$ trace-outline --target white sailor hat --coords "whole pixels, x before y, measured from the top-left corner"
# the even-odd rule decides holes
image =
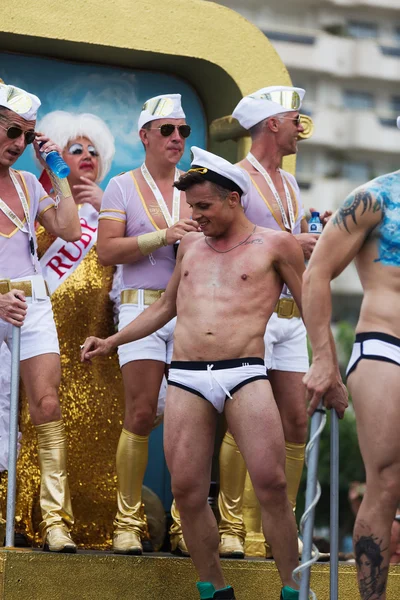
[[[398,116],[397,119],[396,124],[397,122],[397,126],[400,130],[400,116]]]
[[[299,110],[306,91],[301,88],[282,86],[269,86],[261,89],[241,99],[231,115],[238,120],[241,126],[248,130],[263,120],[275,115],[286,112]]]
[[[232,164],[221,157],[194,146],[190,148],[193,155],[191,166],[188,172],[197,172],[206,180],[221,186],[229,190],[238,192],[240,195],[247,194],[250,188],[250,179],[246,171]]]
[[[148,99],[144,104],[138,120],[138,132],[147,123],[155,120],[164,118],[179,119],[185,119],[186,117],[181,105],[181,94],[164,94],[166,95],[161,95]]]
[[[0,81],[0,106],[4,107],[14,112],[26,120],[36,120],[36,115],[41,103],[38,97],[29,93],[22,89],[12,85],[7,85],[3,82]]]

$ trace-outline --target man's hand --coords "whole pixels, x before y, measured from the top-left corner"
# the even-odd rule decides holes
[[[75,202],[80,204],[87,203],[91,204],[96,211],[100,212],[101,205],[103,194],[102,189],[94,182],[87,177],[81,176],[80,179],[82,182],[81,184],[73,185],[72,191]]]
[[[316,244],[319,238],[319,234],[302,233],[294,235],[294,236],[298,242],[299,242],[303,252],[305,260],[309,260]]]
[[[199,232],[200,230],[197,222],[191,219],[181,219],[175,224],[167,229],[166,239],[168,245],[171,245],[182,239],[186,233],[193,232]]]
[[[321,214],[320,215],[320,219],[323,225],[323,227],[325,227],[333,213],[333,212],[328,210]],[[312,208],[310,208],[310,213],[312,212],[316,212],[316,209]]]
[[[41,152],[45,152],[47,154],[52,151],[55,151],[62,155],[62,151],[60,147],[53,142],[49,137],[41,133],[37,132],[35,140],[33,145],[35,150],[36,155],[43,168],[47,167],[46,161],[41,157]],[[43,144],[39,147],[39,144]]]
[[[81,347],[81,362],[90,362],[93,357],[100,356],[105,356],[111,353],[114,347],[109,338],[104,339],[98,338],[91,336],[86,339],[84,343]]]
[[[333,363],[313,362],[308,372],[303,378],[303,382],[306,388],[306,400],[309,404],[307,412],[311,417],[323,397],[325,407],[335,409],[340,419],[343,418],[345,410],[348,405],[348,392],[341,379],[340,375],[336,370]]]
[[[0,318],[13,325],[20,327],[23,325],[27,311],[27,305],[23,291],[16,289],[14,289],[5,294],[0,294]]]

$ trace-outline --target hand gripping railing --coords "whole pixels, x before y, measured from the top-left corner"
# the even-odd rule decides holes
[[[326,413],[321,401],[311,419],[310,439],[306,449],[305,461],[308,468],[307,475],[306,503],[305,510],[300,522],[300,528],[303,538],[303,547],[301,565],[293,571],[293,576],[300,586],[300,600],[309,600],[310,596],[313,600],[317,598],[315,594],[310,588],[310,573],[311,567],[318,559],[320,553],[312,541],[315,516],[315,509],[321,494],[321,489],[317,477],[320,438],[326,422]],[[339,430],[338,419],[336,411],[332,409],[331,416],[330,461],[330,600],[338,600],[338,490],[339,468]]]
[[[19,388],[20,358],[20,346],[21,328],[13,325],[12,334],[11,375],[11,390],[10,411],[9,434],[8,480],[7,491],[6,539],[5,547],[10,547],[14,546],[14,530],[15,512],[16,490],[16,472],[17,454],[18,434]]]

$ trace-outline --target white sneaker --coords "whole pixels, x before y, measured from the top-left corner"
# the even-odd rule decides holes
[[[231,535],[223,535],[220,542],[219,549],[219,556],[226,558],[232,558],[243,559],[245,555],[243,543],[239,537]]]
[[[113,535],[113,549],[114,553],[121,554],[138,555],[142,555],[143,549],[140,537],[136,532],[129,530],[116,530]]]
[[[64,525],[54,525],[47,530],[43,546],[45,551],[64,553],[76,553],[77,547],[73,541],[67,529]]]

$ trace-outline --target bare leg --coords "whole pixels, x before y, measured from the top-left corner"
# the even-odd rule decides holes
[[[53,353],[40,355],[23,361],[21,361],[21,377],[23,381],[28,398],[30,417],[34,425],[40,425],[61,419],[61,414],[60,405],[58,397],[58,389],[60,384],[61,374],[60,358],[58,354]]]
[[[218,553],[219,539],[218,527],[213,513],[207,501],[211,475],[211,468],[217,417],[217,413],[210,403],[184,390],[170,385],[168,389],[164,423],[164,442],[166,458],[172,481],[172,490],[181,516],[184,538],[201,581],[211,582],[217,590],[225,587]]]
[[[353,538],[358,576],[359,589],[362,600],[385,600],[388,571],[391,527],[400,498],[400,438],[398,430],[400,419],[400,368],[396,365],[380,361],[362,360],[349,378],[349,387],[353,400],[356,413],[359,443],[366,470],[366,492],[357,515]]]
[[[247,466],[257,496],[261,506],[264,533],[269,541],[283,584],[298,589],[292,577],[292,571],[298,564],[297,534],[295,520],[286,492],[284,439],[280,416],[268,381],[261,380],[247,384],[235,393],[233,399],[226,402],[226,415],[229,427],[236,440]]]

